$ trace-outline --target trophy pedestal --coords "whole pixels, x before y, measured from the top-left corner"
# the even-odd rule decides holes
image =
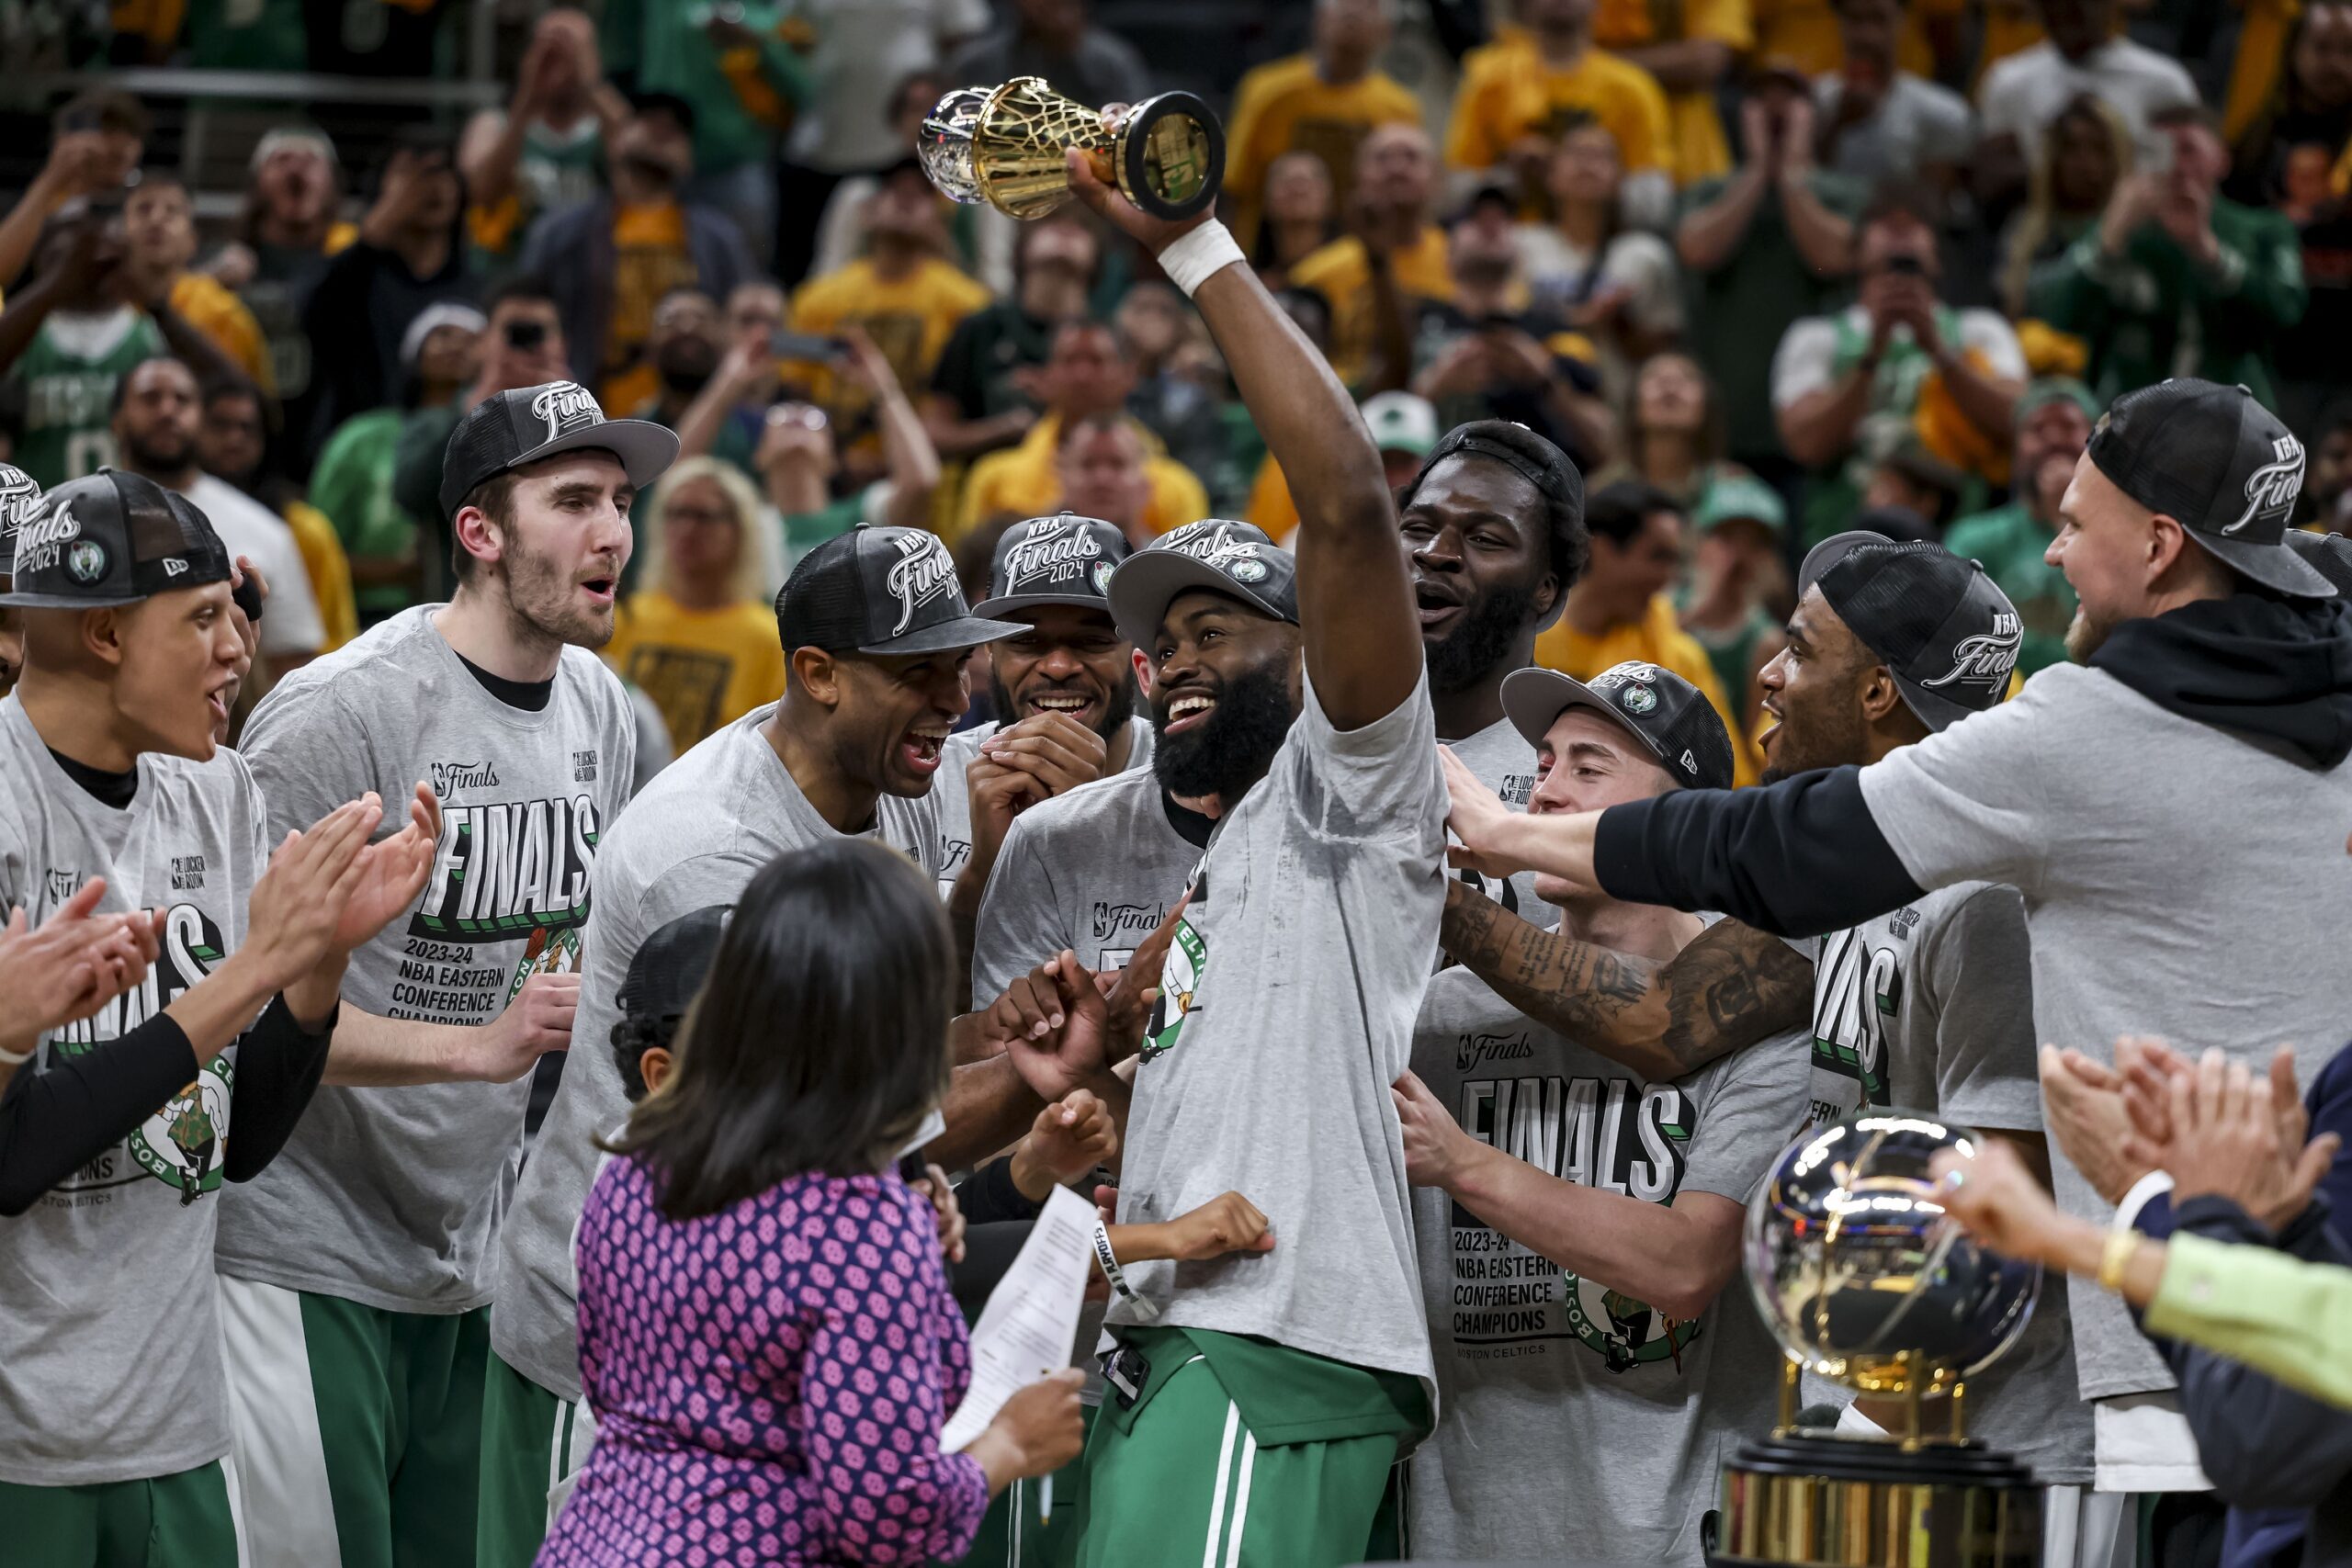
[[[1786,1431],[1747,1445],[1723,1469],[1720,1535],[1712,1557],[1718,1563],[1802,1568],[2041,1568],[2044,1492],[2028,1469],[2010,1456],[1972,1443],[1905,1443]]]

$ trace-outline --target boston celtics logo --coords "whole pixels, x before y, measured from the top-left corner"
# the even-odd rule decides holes
[[[1676,1320],[1624,1293],[1572,1274],[1562,1275],[1566,1316],[1569,1327],[1583,1343],[1601,1355],[1610,1371],[1622,1373],[1642,1365],[1670,1359],[1679,1370],[1681,1351],[1701,1335],[1701,1324]]]
[[[66,556],[67,572],[76,581],[85,585],[96,582],[105,575],[107,564],[106,552],[102,547],[94,541],[84,539],[71,546]]]
[[[580,928],[575,926],[558,931],[544,927],[533,931],[509,987],[506,1000],[511,1003],[534,974],[560,975],[577,973],[581,965]]]
[[[1162,969],[1159,998],[1156,1003],[1140,1055],[1147,1061],[1173,1048],[1185,1019],[1191,1013],[1206,959],[1206,943],[1187,918],[1179,918]]]
[[[151,1176],[179,1190],[183,1206],[220,1188],[230,1117],[233,1067],[218,1055],[130,1135],[127,1147],[135,1162]]]

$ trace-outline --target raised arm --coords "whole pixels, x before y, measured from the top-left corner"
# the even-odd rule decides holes
[[[1450,881],[1441,938],[1444,950],[1528,1017],[1652,1080],[1674,1079],[1770,1035],[1799,1028],[1808,1021],[1815,966],[1781,940],[1735,920],[1717,921],[1667,963],[1615,952],[1536,927],[1459,881]]]
[[[1422,654],[1404,553],[1397,546],[1394,509],[1376,449],[1344,387],[1315,348],[1272,299],[1223,228],[1205,217],[1174,225],[1145,216],[1100,180],[1084,155],[1072,152],[1068,164],[1080,198],[1164,259],[1181,288],[1185,282],[1268,447],[1287,478],[1302,518],[1297,547],[1299,600],[1308,675],[1324,711],[1340,730],[1359,729],[1396,710],[1411,694],[1421,676]]]

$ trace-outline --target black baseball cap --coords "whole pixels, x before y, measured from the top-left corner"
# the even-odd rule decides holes
[[[22,470],[11,465],[0,463],[0,576],[12,570],[17,527],[24,514],[39,506],[43,494],[40,485]]]
[[[2013,604],[1979,565],[1932,543],[1897,541],[1858,529],[1828,537],[1808,553],[1799,571],[1798,594],[1818,585],[1825,600],[1868,650],[1888,666],[1906,707],[1936,732],[2003,700],[2021,648],[2022,622]]]
[[[677,435],[659,423],[635,419],[607,420],[594,395],[572,381],[560,381],[501,392],[479,403],[458,422],[447,443],[439,501],[444,520],[451,522],[476,488],[498,476],[552,456],[585,449],[608,451],[622,464],[632,485],[645,491],[675,459],[680,446]]]
[[[0,596],[0,605],[25,608],[94,609],[134,604],[158,593],[232,581],[232,563],[227,550],[204,514],[191,503],[147,479],[118,469],[102,468],[96,473],[57,487],[21,512],[16,527],[11,592]]]
[[[2304,479],[2305,451],[2297,437],[2243,385],[2232,387],[2193,378],[2174,378],[2120,397],[2097,424],[2086,454],[2105,477],[2141,505],[2176,519],[2202,549],[2255,582],[2292,596],[2325,598],[2336,592],[2328,578],[2283,542]]]
[[[2327,578],[2338,597],[2352,597],[2352,539],[2335,534],[2318,534],[2297,529],[2289,531],[2285,537],[2287,546]]]
[[[1546,668],[1525,668],[1506,676],[1500,692],[1504,712],[1529,744],[1540,747],[1562,712],[1582,707],[1603,715],[1637,739],[1681,787],[1720,789],[1733,784],[1735,768],[1731,741],[1723,719],[1702,692],[1679,675],[1647,662],[1634,660],[1618,663],[1584,682]]]
[[[1565,613],[1568,588],[1579,575],[1589,550],[1584,478],[1575,463],[1551,441],[1526,426],[1510,421],[1478,420],[1453,427],[1431,447],[1400,497],[1399,509],[1408,506],[1423,480],[1442,462],[1458,455],[1480,456],[1503,464],[1524,477],[1550,504],[1549,559],[1562,586],[1553,609],[1540,625],[1547,628]]]
[[[968,610],[950,553],[936,535],[919,529],[860,525],[813,548],[795,568],[775,604],[781,645],[786,653],[804,647],[880,655],[913,655],[980,646],[1029,629],[1020,623],[976,616]]]
[[[1108,522],[1065,513],[1016,523],[1001,536],[996,548],[988,599],[972,608],[974,615],[989,617],[1031,607],[1063,605],[1108,611],[1107,592],[1113,572],[1131,553],[1123,531]]]
[[[717,951],[732,907],[722,904],[705,907],[666,923],[647,938],[632,959],[616,998],[623,1019],[674,1020],[684,1016],[707,975]]]
[[[1108,592],[1111,612],[1121,635],[1138,647],[1149,647],[1170,604],[1185,592],[1206,589],[1234,598],[1271,618],[1295,625],[1298,623],[1295,558],[1275,545],[1263,531],[1245,522],[1211,518],[1177,527],[1130,557],[1112,574]]]

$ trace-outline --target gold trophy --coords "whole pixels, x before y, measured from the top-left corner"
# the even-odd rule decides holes
[[[2018,1460],[1965,1438],[1962,1418],[1964,1382],[2007,1352],[2023,1331],[2038,1296],[2041,1270],[1982,1249],[1933,1201],[1929,1160],[1941,1148],[1968,1153],[1983,1135],[1919,1112],[1876,1111],[1809,1132],[1784,1153],[1751,1202],[1746,1227],[1747,1274],[1760,1311],[1788,1356],[1779,1426],[1769,1438],[1748,1443],[1723,1467],[1720,1522],[1708,1559],[1719,1568],[2039,1568],[2042,1542],[2042,1488]],[[1872,1438],[1798,1427],[1794,1416],[1801,1370],[1904,1404],[1900,1433]],[[1921,1401],[1945,1397],[1949,1429],[1930,1433]]]
[[[1220,188],[1225,153],[1223,128],[1203,101],[1191,93],[1167,92],[1135,105],[1092,109],[1053,91],[1042,78],[1022,76],[995,88],[960,87],[944,96],[923,123],[918,143],[919,159],[933,186],[959,204],[989,204],[1014,219],[1035,220],[1072,198],[1064,155],[1072,147],[1088,152],[1098,173],[1144,212],[1170,222],[1192,217],[1208,207]]]

